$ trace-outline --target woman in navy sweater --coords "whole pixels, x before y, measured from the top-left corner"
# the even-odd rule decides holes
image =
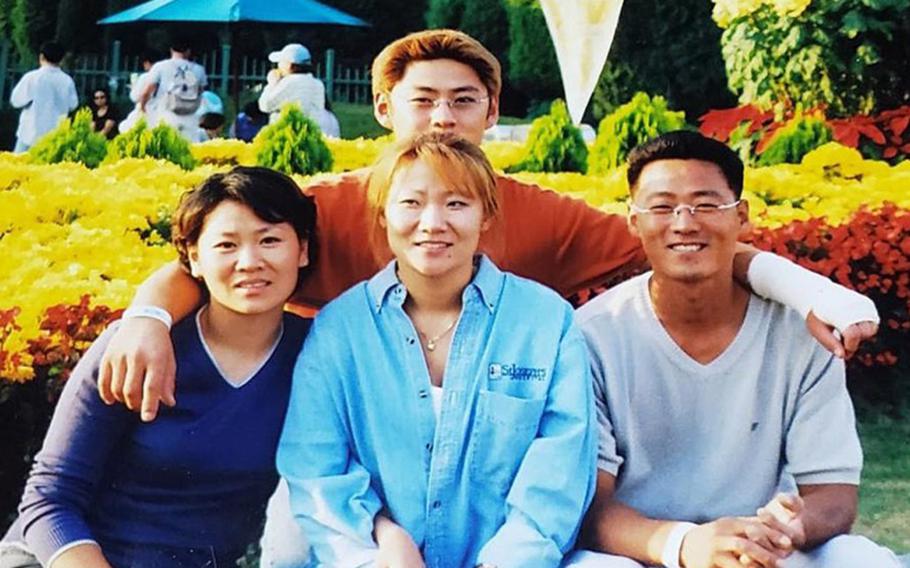
[[[177,355],[177,403],[151,423],[142,423],[137,415],[121,405],[107,406],[98,397],[96,383],[101,356],[112,330],[105,332],[85,354],[67,383],[22,498],[19,519],[7,536],[18,537],[18,546],[46,566],[57,568],[140,568],[211,567],[232,565],[259,533],[266,501],[276,486],[275,453],[288,401],[292,368],[310,322],[283,312],[283,306],[294,290],[300,272],[308,264],[307,245],[315,226],[315,207],[290,178],[265,168],[237,168],[227,173],[214,175],[183,197],[173,220],[173,239],[183,264],[206,285],[210,300],[192,317],[186,318],[170,331]]]

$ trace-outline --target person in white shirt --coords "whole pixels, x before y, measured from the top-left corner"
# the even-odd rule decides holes
[[[125,119],[119,123],[118,130],[122,133],[127,131],[133,127],[141,117],[146,116],[146,113],[154,113],[152,108],[154,97],[150,98],[145,105],[145,112],[141,107],[140,100],[148,84],[149,78],[149,72],[153,65],[158,59],[158,55],[151,51],[145,51],[141,57],[141,64],[144,71],[140,74],[132,74],[129,98],[135,105]]]
[[[268,73],[267,82],[259,98],[259,108],[270,115],[270,122],[275,122],[285,104],[292,103],[297,104],[308,117],[317,120],[325,108],[325,88],[322,82],[313,76],[311,58],[309,50],[301,44],[294,43],[286,45],[281,51],[272,52],[269,56],[270,61],[277,63],[277,67]]]
[[[195,114],[202,102],[202,94],[207,84],[206,70],[200,65],[191,61],[191,50],[186,40],[178,39],[171,43],[171,58],[155,63],[149,71],[147,81],[139,99],[140,108],[147,114],[149,126],[154,126],[163,122],[173,127],[185,138],[190,141],[195,141],[198,131],[198,116]]]
[[[336,115],[332,112],[331,105],[327,98],[325,106],[316,116],[315,119],[325,137],[332,138],[341,138],[340,124]]]
[[[811,339],[800,312],[752,294],[733,279],[733,260],[738,238],[748,230],[748,203],[742,198],[743,166],[736,153],[720,142],[686,131],[666,133],[635,149],[629,156],[630,228],[640,239],[653,271],[619,285],[578,309],[576,320],[586,338],[591,359],[600,442],[596,496],[587,517],[583,542],[596,552],[579,552],[566,567],[639,568],[656,565],[671,568],[899,568],[893,553],[864,537],[848,534],[856,515],[862,456],[842,361]],[[761,252],[750,264],[750,283],[757,292],[761,284],[752,271],[756,264],[775,265],[789,262]],[[821,275],[790,283],[805,291],[813,289]],[[868,323],[874,326],[878,318],[873,309]]]
[[[17,139],[14,151],[18,153],[26,152],[42,136],[56,127],[59,121],[78,106],[78,97],[73,79],[58,66],[65,53],[61,45],[55,42],[46,42],[40,47],[39,68],[26,73],[15,86],[11,93],[10,101],[13,107],[22,109],[17,130]]]

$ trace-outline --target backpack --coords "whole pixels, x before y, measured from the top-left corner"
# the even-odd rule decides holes
[[[165,95],[164,108],[178,115],[187,115],[195,113],[201,103],[201,85],[197,76],[189,65],[181,65],[177,69],[172,83]]]

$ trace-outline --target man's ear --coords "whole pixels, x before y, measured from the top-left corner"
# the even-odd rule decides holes
[[[391,102],[389,97],[389,93],[378,93],[374,95],[373,104],[374,116],[379,124],[388,130],[392,130],[392,126],[390,114],[391,112]]]
[[[486,123],[486,128],[488,129],[496,125],[498,121],[499,115],[499,109],[498,107],[499,101],[498,97],[491,97],[490,98],[488,111]]]
[[[635,237],[640,239],[640,235],[637,226],[639,218],[637,214],[630,210],[630,211],[627,217],[627,223],[630,233]]]
[[[749,218],[749,203],[744,198],[736,208],[738,217],[740,222],[739,239],[742,239],[748,236],[752,232],[753,228]]]

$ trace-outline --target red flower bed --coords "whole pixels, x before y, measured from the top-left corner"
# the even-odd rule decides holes
[[[852,391],[869,402],[898,408],[910,401],[910,211],[900,209],[891,203],[876,211],[859,210],[847,225],[831,226],[821,219],[792,223],[777,229],[757,229],[751,242],[758,248],[775,252],[868,296],[875,302],[882,322],[876,340],[865,343],[850,363]]]
[[[877,115],[860,115],[848,118],[827,120],[827,124],[832,128],[834,140],[848,147],[859,149],[866,158],[899,161],[910,156],[910,106],[905,105],[895,109],[882,112]],[[764,111],[752,105],[745,105],[729,109],[712,110],[699,118],[701,133],[726,143],[730,141],[731,133],[742,125],[746,130],[742,133],[747,137],[756,136],[755,154],[760,154],[770,141],[775,131],[792,117],[793,112],[787,112],[781,121],[776,121],[773,111]]]

